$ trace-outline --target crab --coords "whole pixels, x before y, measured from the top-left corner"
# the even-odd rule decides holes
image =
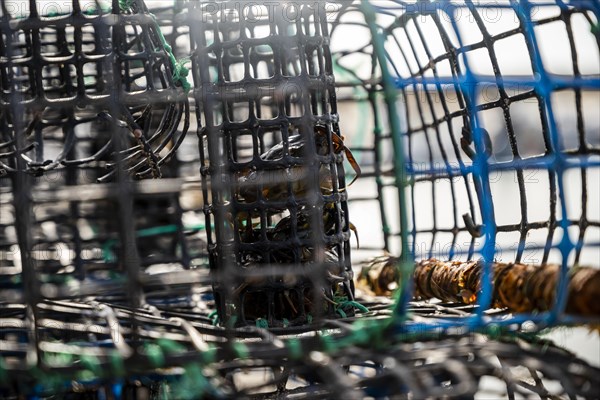
[[[239,201],[249,203],[254,202],[262,198],[271,201],[285,201],[289,197],[288,184],[291,184],[291,190],[295,197],[302,197],[307,193],[310,187],[310,181],[307,168],[298,164],[286,168],[264,169],[259,170],[250,168],[240,171],[237,177],[238,189],[236,195]],[[261,160],[266,161],[280,160],[287,155],[291,157],[301,159],[308,156],[306,152],[306,140],[300,135],[290,135],[286,146],[284,141],[276,144],[260,156]],[[338,155],[343,152],[356,174],[348,185],[352,184],[361,174],[361,170],[351,151],[344,143],[344,137],[331,131],[331,142],[333,153]],[[315,133],[314,137],[317,156],[326,156],[330,153],[327,127],[317,124],[314,129]],[[322,194],[328,195],[334,191],[329,165],[323,162],[319,170],[319,184]],[[262,188],[259,195],[259,188],[262,183]]]
[[[302,164],[317,159],[319,163],[318,182],[321,195],[328,196],[335,192],[334,176],[330,166],[332,162],[338,162],[342,153],[356,173],[349,186],[362,174],[358,163],[344,142],[343,137],[321,125],[314,127],[315,154],[308,150],[306,138],[298,134],[288,136],[287,143],[282,142],[275,145],[260,156],[262,161],[282,161],[272,168],[256,169],[247,168],[237,173],[235,198],[240,203],[250,203],[268,201],[268,215],[275,218],[275,224],[266,228],[266,239],[272,242],[296,242],[296,253],[289,248],[271,250],[268,257],[260,252],[248,251],[241,254],[240,262],[243,268],[251,270],[267,263],[286,265],[297,263],[308,264],[319,260],[328,266],[326,278],[330,285],[321,289],[324,302],[336,306],[334,289],[342,285],[347,291],[353,275],[340,266],[339,244],[325,244],[320,250],[312,240],[320,241],[320,237],[314,237],[315,223],[320,223],[319,214],[322,219],[321,230],[327,236],[337,235],[340,229],[351,229],[358,239],[356,227],[346,219],[346,215],[336,202],[326,199],[321,209],[300,203],[291,214],[282,217],[280,213],[289,208],[288,203],[289,198],[300,199],[307,196],[314,180],[310,179],[309,168]],[[278,304],[286,318],[298,317],[304,309],[314,308],[309,295],[299,296],[294,288],[298,286],[297,275],[280,277],[277,283],[283,287],[274,296],[274,302]],[[232,287],[232,295],[242,299],[246,316],[262,316],[264,312],[257,303],[264,286],[269,286],[266,275],[255,279],[243,278]],[[231,223],[236,223],[236,230],[242,243],[254,243],[263,240],[264,231],[256,226],[258,210],[238,211],[235,216],[230,215]],[[346,190],[342,187],[338,192]]]

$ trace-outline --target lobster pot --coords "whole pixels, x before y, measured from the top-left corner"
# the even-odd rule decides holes
[[[216,300],[222,322],[234,320],[241,324],[263,320],[270,326],[302,324],[324,314],[333,315],[342,303],[353,299],[349,225],[346,198],[342,147],[336,103],[325,5],[318,2],[299,2],[266,6],[233,2],[194,3],[190,9],[190,34],[192,42],[192,68],[199,123],[201,168],[209,248]]]
[[[139,304],[143,291],[137,275],[150,266],[169,265],[173,268],[188,268],[203,251],[204,243],[196,234],[202,227],[197,218],[185,219],[183,215],[197,206],[197,201],[179,201],[191,191],[181,181],[171,180],[160,185],[132,183],[134,178],[177,177],[181,165],[194,163],[190,160],[167,164],[184,139],[189,123],[189,109],[185,93],[186,81],[155,19],[140,1],[115,2],[105,8],[73,0],[66,13],[38,8],[39,4],[33,1],[20,7],[8,2],[1,2],[0,72],[1,76],[0,183],[0,272],[3,286],[2,301],[25,302],[35,308],[38,301],[46,299],[80,298],[95,295],[118,302]],[[197,242],[194,250],[189,250],[190,242]]]
[[[484,260],[480,279],[479,313],[488,308],[493,295],[491,283],[503,278],[492,273],[491,263],[559,264],[561,283],[554,282],[545,313],[515,317],[547,322],[563,318],[569,272],[576,265],[598,267],[600,234],[598,203],[600,132],[598,113],[600,81],[598,3],[586,1],[531,3],[527,1],[475,5],[440,1],[401,5],[394,2],[376,2],[371,5],[350,5],[338,13],[331,31],[340,115],[351,116],[341,121],[342,130],[358,126],[346,138],[363,168],[363,177],[349,191],[351,215],[359,233],[372,224],[375,214],[384,228],[362,241],[364,250],[383,248],[408,260]],[[355,252],[355,259],[367,257]]]

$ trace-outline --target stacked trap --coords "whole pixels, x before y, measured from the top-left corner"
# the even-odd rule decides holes
[[[599,52],[599,9],[594,1],[488,4],[437,2],[296,2],[260,5],[226,1],[145,3],[140,0],[90,3],[74,0],[67,10],[47,10],[32,0],[23,7],[1,2],[0,215],[0,398],[140,398],[341,397],[345,398],[514,396],[535,397],[565,396],[598,397],[598,369],[537,335],[542,327],[598,321],[568,308],[576,266],[598,267],[600,216],[597,211],[600,129],[593,114],[600,87],[598,57],[585,58],[584,52]],[[498,308],[497,263],[523,263],[539,282],[552,262],[554,284],[534,309]],[[421,261],[413,283],[413,260],[477,260],[470,281],[458,290],[435,287]],[[379,286],[354,286],[362,261],[385,250],[393,255]],[[448,303],[413,301],[413,295],[444,297],[449,289]],[[392,298],[366,296],[368,290],[396,291]],[[510,64],[507,49],[519,54],[519,64]],[[506,268],[501,277],[513,278],[516,269]],[[548,42],[562,60],[558,67]],[[352,231],[362,239],[357,250]]]

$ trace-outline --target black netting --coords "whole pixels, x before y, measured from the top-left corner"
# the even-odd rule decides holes
[[[2,100],[4,112],[2,116],[2,168],[4,172],[17,170],[15,157],[23,160],[26,171],[36,174],[57,170],[57,175],[77,166],[77,176],[70,184],[109,179],[114,173],[114,152],[119,151],[126,169],[140,177],[161,175],[161,166],[170,159],[184,137],[189,117],[187,102],[180,89],[181,83],[174,80],[174,71],[178,66],[172,62],[156,21],[139,3],[133,2],[127,10],[111,14],[95,9],[81,10],[79,2],[72,2],[72,13],[53,16],[40,15],[36,2],[30,2],[28,15],[12,15],[4,2],[2,42],[0,46],[2,59]],[[111,130],[115,125],[122,129],[120,138],[111,138]],[[18,139],[21,135],[24,141],[19,148]]]
[[[140,399],[253,398],[599,398],[599,368],[583,343],[574,355],[546,338],[582,332],[556,326],[598,322],[593,305],[600,246],[599,177],[600,122],[598,115],[600,6],[592,0],[546,2],[344,1],[239,2],[235,1],[70,1],[67,6],[1,0],[0,9],[0,398]],[[536,310],[511,306],[511,297],[530,296]],[[412,301],[413,292],[422,299],[432,292],[443,300]],[[380,260],[361,271],[361,262],[373,255]],[[442,260],[480,260],[467,264]]]
[[[328,28],[324,4],[311,2],[297,3],[290,9],[275,5],[264,14],[253,14],[253,7],[240,9],[239,3],[197,3],[191,10],[192,65],[197,110],[205,125],[199,130],[201,169],[206,210],[211,265],[216,275],[215,291],[221,317],[236,316],[240,321],[263,319],[270,325],[303,323],[323,312],[334,313],[334,297],[353,299],[346,198],[342,158],[344,145],[339,133],[333,75],[328,46]],[[262,274],[263,265],[290,266],[287,273],[268,274],[266,279],[252,278],[252,274]],[[298,15],[294,20],[283,17],[283,9]]]
[[[459,332],[452,334],[407,334],[391,337],[380,331],[379,347],[369,343],[369,323],[359,332],[348,322],[330,321],[324,323],[328,335],[298,336],[293,345],[282,347],[281,340],[265,329],[250,327],[236,331],[228,342],[222,342],[223,330],[212,325],[205,312],[159,312],[154,308],[136,311],[136,319],[144,328],[135,333],[129,326],[133,310],[96,303],[74,305],[66,302],[47,302],[41,306],[46,315],[37,331],[48,370],[38,372],[36,376],[24,374],[31,321],[24,306],[4,307],[3,339],[16,337],[2,350],[14,359],[21,358],[23,363],[11,362],[7,377],[13,384],[0,388],[3,398],[16,399],[16,393],[27,392],[26,385],[37,385],[36,393],[42,398],[57,396],[68,398],[201,398],[353,398],[424,397],[472,398],[475,394],[492,398],[514,397],[538,398],[575,396],[595,399],[598,395],[598,370],[550,342],[525,333],[506,335],[495,333],[465,335]],[[421,315],[430,315],[429,307],[416,305],[413,311]],[[92,336],[96,346],[81,347],[81,342],[90,343]],[[150,376],[147,371],[149,367],[161,371]],[[333,351],[333,343],[346,344]],[[117,355],[117,351],[130,357],[123,359]],[[63,380],[76,375],[77,381]]]

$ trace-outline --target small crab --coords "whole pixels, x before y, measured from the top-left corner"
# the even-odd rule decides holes
[[[303,209],[297,213],[297,225],[296,234],[299,239],[308,239],[312,235],[314,231],[311,227],[311,216],[307,209]],[[326,235],[332,235],[336,233],[336,208],[335,203],[326,203],[323,208],[323,230]],[[292,220],[291,216],[286,216],[277,223],[270,234],[272,240],[279,241],[286,240],[291,236],[292,226]],[[348,222],[349,229],[354,232],[357,242],[357,247],[360,245],[356,228],[351,222]],[[344,226],[344,212],[340,210],[340,223]]]
[[[239,200],[246,202],[254,202],[259,200],[259,186],[263,185],[260,191],[262,198],[272,201],[284,201],[289,197],[288,184],[291,185],[291,190],[297,198],[306,194],[310,187],[309,171],[305,166],[298,164],[287,168],[263,169],[259,170],[249,168],[238,173],[237,181],[239,188],[236,194]],[[290,157],[302,159],[311,156],[306,151],[306,141],[301,135],[290,135],[286,146],[284,141],[275,145],[260,156],[262,161],[270,161],[282,159],[287,153]],[[331,141],[333,153],[338,154],[343,152],[355,172],[355,176],[348,185],[352,184],[361,175],[361,170],[351,151],[344,144],[343,137],[331,131]],[[322,125],[316,125],[314,129],[314,135],[317,156],[324,156],[330,155],[328,135],[328,129]],[[323,194],[331,194],[333,190],[333,184],[329,164],[323,163],[319,169],[319,186]]]

